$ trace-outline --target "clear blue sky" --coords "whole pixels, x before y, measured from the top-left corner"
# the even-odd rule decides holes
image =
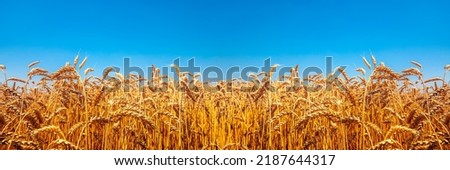
[[[38,1],[0,0],[0,64],[6,65],[10,76],[24,77],[29,62],[37,60],[41,61],[40,66],[51,71],[56,69],[67,61],[71,61],[79,51],[82,57],[89,56],[88,66],[95,68],[97,73],[109,65],[122,66],[123,57],[130,57],[132,65],[144,67],[153,64],[160,66],[169,66],[174,58],[180,57],[182,65],[186,65],[188,59],[195,57],[197,65],[204,67],[214,65],[224,68],[237,65],[242,66],[261,66],[264,59],[271,57],[272,62],[287,66],[299,64],[301,68],[309,66],[324,66],[325,56],[333,56],[334,65],[348,65],[351,70],[364,65],[360,56],[369,56],[371,50],[380,62],[399,70],[411,67],[410,59],[423,63],[425,75],[442,76],[444,64],[450,64],[450,2],[430,0],[424,1],[351,1],[315,0],[293,1],[230,0],[178,1],[169,0],[159,1],[86,1],[82,0],[61,2],[42,0]]]

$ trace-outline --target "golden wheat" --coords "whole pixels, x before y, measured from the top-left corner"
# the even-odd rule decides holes
[[[219,82],[214,86],[204,86],[199,73],[182,72],[177,66],[173,65],[179,81],[172,77],[161,74],[160,69],[153,66],[152,77],[148,79],[135,75],[123,75],[110,66],[98,77],[87,74],[94,72],[94,68],[85,68],[82,77],[79,72],[87,63],[87,56],[78,64],[78,55],[74,60],[72,65],[68,63],[53,73],[35,66],[40,62],[31,62],[25,79],[6,77],[6,66],[0,65],[6,82],[0,86],[0,149],[190,149],[194,150],[207,149],[384,149],[450,149],[450,86],[444,76],[425,79],[426,75],[421,72],[422,65],[415,61],[410,61],[415,67],[406,69],[399,73],[391,69],[371,55],[371,63],[363,57],[363,62],[369,70],[358,68],[359,76],[353,78],[342,68],[337,68],[343,77],[334,77],[330,75],[313,75],[306,77],[298,77],[298,65],[290,70],[291,74],[283,77],[273,77],[277,65],[273,65],[268,72],[251,73],[249,82],[239,79]],[[445,65],[445,72],[450,71],[450,65]],[[113,77],[108,77],[111,72],[115,73]]]

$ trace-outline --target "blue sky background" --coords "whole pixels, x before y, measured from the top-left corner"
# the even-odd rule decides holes
[[[158,66],[168,66],[179,56],[182,65],[186,65],[188,59],[195,57],[197,65],[203,67],[213,65],[225,68],[233,66],[262,66],[263,60],[270,57],[273,63],[289,66],[299,64],[301,69],[310,66],[325,66],[325,56],[333,56],[333,65],[348,65],[349,71],[364,66],[360,56],[370,56],[371,51],[378,59],[398,71],[410,67],[409,61],[416,60],[424,66],[423,72],[430,77],[443,75],[443,67],[450,62],[450,2],[430,0],[424,1],[346,1],[320,0],[286,1],[267,1],[255,0],[245,1],[232,0],[206,1],[179,1],[171,0],[146,2],[129,0],[119,1],[47,1],[0,0],[0,64],[6,64],[9,76],[24,77],[27,71],[27,65],[36,60],[42,61],[39,66],[52,71],[56,70],[67,61],[73,61],[74,56],[79,52],[81,57],[88,56],[89,60],[87,66],[95,68],[97,73],[108,66],[123,66],[123,57],[131,57],[131,65],[145,67],[154,64]]]

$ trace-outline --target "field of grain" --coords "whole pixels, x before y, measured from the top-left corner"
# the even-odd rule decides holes
[[[125,76],[110,69],[105,70],[102,77],[89,76],[95,69],[83,67],[88,59],[80,60],[77,56],[74,62],[68,63],[55,72],[51,73],[39,67],[39,62],[31,62],[26,80],[7,76],[8,66],[0,65],[0,70],[4,75],[4,82],[0,87],[0,149],[34,149],[133,150],[137,149],[158,150],[202,149],[215,150],[307,149],[338,150],[395,149],[450,149],[450,86],[444,75],[450,70],[450,65],[442,66],[443,77],[425,79],[421,71],[421,64],[413,61],[410,68],[396,73],[373,57],[370,62],[363,58],[361,63],[362,67],[357,69],[359,76],[349,77],[345,70],[338,68],[339,77],[315,75],[308,77],[298,77],[298,67],[293,67],[291,75],[280,81],[270,73],[256,73],[252,75],[253,81],[236,80],[218,83],[213,90],[204,88],[199,76],[178,71],[179,82],[157,72],[158,68],[154,67],[151,81],[134,75]]]

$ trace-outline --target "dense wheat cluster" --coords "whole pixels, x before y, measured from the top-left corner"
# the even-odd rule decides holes
[[[5,81],[0,87],[0,149],[194,149],[326,149],[450,149],[450,89],[444,75],[450,70],[450,65],[445,66],[442,78],[423,79],[420,63],[412,62],[412,67],[401,72],[395,72],[382,63],[377,63],[375,58],[370,62],[363,58],[365,68],[358,68],[359,76],[350,78],[343,68],[337,68],[338,77],[317,75],[306,77],[298,77],[298,67],[293,67],[292,72],[281,80],[270,73],[253,73],[251,81],[236,80],[220,82],[212,88],[205,89],[199,75],[178,71],[178,81],[164,75],[160,75],[158,68],[153,67],[153,75],[150,80],[134,75],[125,76],[115,72],[113,68],[106,69],[101,77],[90,76],[93,68],[83,68],[87,60],[86,58],[79,63],[76,56],[74,63],[68,63],[57,71],[52,73],[38,67],[39,62],[31,62],[26,80],[7,76],[7,67],[0,64],[0,70],[4,73]]]

